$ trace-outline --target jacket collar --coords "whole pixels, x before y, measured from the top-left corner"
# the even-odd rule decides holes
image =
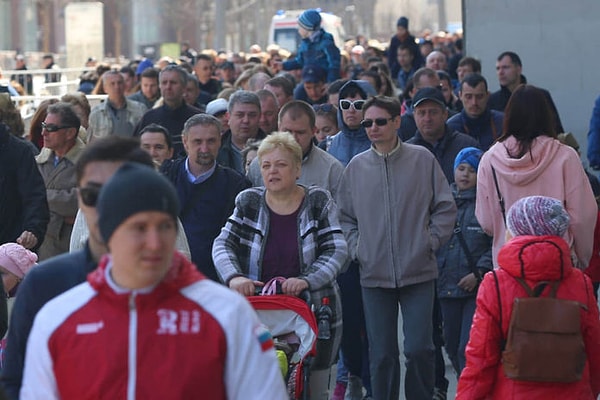
[[[65,155],[64,159],[65,158],[74,164],[85,147],[85,145],[81,139],[77,136],[75,144]],[[36,157],[37,164],[43,164],[47,162],[50,158],[54,156],[54,151],[48,148],[43,147],[40,152]]]

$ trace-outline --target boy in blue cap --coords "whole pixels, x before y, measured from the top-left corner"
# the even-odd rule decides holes
[[[341,61],[340,52],[334,41],[333,36],[321,28],[321,17],[318,11],[314,9],[307,9],[298,17],[298,31],[303,40],[298,49],[295,59],[286,61],[281,64],[285,71],[299,69],[309,65],[317,65],[327,71],[327,82],[330,83],[340,78],[340,65]]]
[[[457,216],[454,232],[451,238],[438,252],[438,274],[437,290],[443,321],[443,332],[446,351],[458,377],[465,365],[465,349],[468,341],[471,324],[475,310],[477,288],[484,274],[492,269],[492,238],[483,232],[475,216],[475,206],[477,175],[477,170],[482,151],[474,147],[466,147],[457,154],[454,164],[454,182],[451,186],[457,207]]]

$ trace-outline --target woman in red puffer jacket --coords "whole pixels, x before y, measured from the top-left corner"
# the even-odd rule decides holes
[[[561,237],[568,227],[569,217],[559,200],[541,196],[530,196],[517,201],[509,211],[507,217],[507,229],[514,238],[505,244],[499,252],[498,260],[500,268],[496,272],[499,288],[501,308],[498,303],[498,290],[494,276],[490,273],[486,274],[478,292],[477,306],[466,351],[466,366],[460,377],[456,399],[531,399],[596,399],[600,391],[600,325],[599,314],[590,279],[572,265],[569,246]],[[520,381],[506,377],[501,363],[502,343],[507,336],[514,298],[529,296],[514,277],[522,277],[531,288],[541,281],[560,281],[556,298],[575,300],[588,308],[581,308],[581,330],[585,345],[587,359],[581,380],[573,383],[556,383]]]

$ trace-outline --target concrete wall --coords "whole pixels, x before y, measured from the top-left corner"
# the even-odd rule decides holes
[[[600,74],[597,69],[600,64],[600,42],[597,38],[600,12],[600,0],[493,0],[463,0],[463,23],[465,34],[467,54],[479,58],[483,65],[483,74],[488,80],[491,92],[498,89],[495,67],[496,58],[502,51],[511,50],[519,54],[523,63],[523,72],[529,83],[546,88],[550,91],[558,109],[565,130],[573,132],[579,141],[584,157],[587,145],[587,130],[595,98],[600,94]]]

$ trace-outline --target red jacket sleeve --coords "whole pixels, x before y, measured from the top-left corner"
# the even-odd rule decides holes
[[[497,371],[500,365],[502,340],[502,334],[499,323],[499,317],[500,309],[498,305],[498,298],[495,280],[493,274],[487,273],[484,278],[479,289],[477,297],[477,305],[470,333],[470,338],[466,348],[466,363],[459,380],[456,399],[466,399],[471,400],[484,399],[491,394],[496,379]]]
[[[595,296],[593,294],[593,287],[590,279],[586,276],[585,278],[588,291],[587,312],[583,313],[582,335],[584,340],[589,369],[590,378],[590,382],[595,398],[600,394],[600,320],[598,307]]]

